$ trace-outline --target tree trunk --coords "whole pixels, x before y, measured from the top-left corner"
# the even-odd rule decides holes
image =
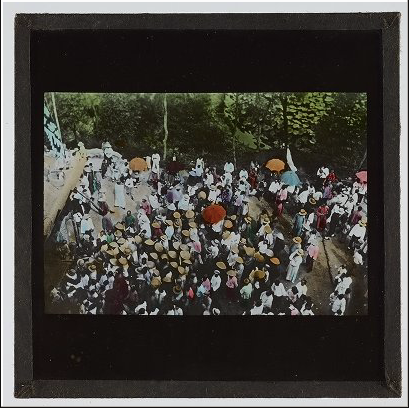
[[[74,140],[77,146],[78,142],[78,135],[77,130],[74,124],[73,128]]]
[[[61,129],[59,123],[57,112],[55,100],[55,96],[54,92],[51,92],[52,101],[53,105],[54,114],[56,122],[57,127],[59,131],[61,140],[62,142],[62,134]]]
[[[234,166],[236,170],[236,126],[234,130],[233,130],[231,135],[232,139],[232,148],[233,154]]]
[[[258,152],[260,152],[261,146],[261,124],[262,120],[259,116],[258,120],[257,131],[257,148]],[[256,95],[256,105],[258,108],[259,110],[260,102],[260,95],[258,92]]]
[[[231,130],[232,144],[234,166],[236,170],[236,162],[237,164],[236,157],[236,134],[238,127],[239,107],[239,97],[238,93],[235,93],[235,116],[234,125],[232,131]]]
[[[289,144],[288,124],[287,111],[288,100],[286,95],[284,95],[280,97],[280,99],[282,104],[283,124],[283,134],[285,141],[284,141],[286,146],[290,145]]]
[[[358,167],[356,168],[359,170],[360,170],[367,157],[367,149],[366,149],[363,157]]]
[[[163,149],[163,160],[166,160],[167,154],[167,150],[168,130],[168,125],[167,118],[168,114],[167,109],[167,95],[165,92],[163,101],[164,113],[163,119],[164,121],[164,130]]]

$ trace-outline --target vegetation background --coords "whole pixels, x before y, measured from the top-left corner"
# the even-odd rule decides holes
[[[166,160],[176,153],[179,161],[188,165],[199,155],[217,165],[229,159],[240,165],[254,159],[262,162],[273,157],[285,159],[286,147],[290,146],[295,165],[308,173],[315,172],[318,166],[326,164],[347,175],[366,167],[367,145],[367,96],[361,93],[309,92],[300,93],[286,92],[267,93],[169,93],[165,94],[139,93],[46,93],[44,97],[46,105],[51,113],[56,112],[63,140],[72,149],[81,140],[87,148],[100,147],[103,141],[109,141],[115,149],[128,159],[158,152]]]

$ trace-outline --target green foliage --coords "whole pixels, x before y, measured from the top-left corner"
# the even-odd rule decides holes
[[[190,159],[194,159],[199,155],[206,157],[222,156],[226,153],[227,143],[224,127],[220,122],[215,114],[213,103],[209,94],[168,94],[168,128],[169,132],[168,145],[180,153],[182,153]]]
[[[62,93],[55,93],[55,97],[58,117],[63,137],[66,142],[85,140],[93,136],[95,123],[97,116],[96,112],[100,99],[98,94]],[[46,102],[52,113],[52,110],[51,96],[46,92],[45,97]]]
[[[161,102],[158,96],[135,94],[127,94],[120,93],[116,94],[102,94],[99,109],[99,117],[94,132],[100,141],[107,140],[113,144],[113,147],[119,150],[130,149],[139,152],[140,155],[149,153],[153,150],[161,150],[161,139],[159,138],[162,128],[162,119]]]
[[[358,164],[363,155],[366,150],[367,136],[367,98],[366,94],[352,93],[334,93],[333,96],[335,101],[329,114],[319,122],[316,131],[317,144],[323,152],[327,152],[330,157],[336,157],[342,162],[354,163]]]
[[[266,93],[193,94],[189,93],[167,94],[168,132],[167,152],[178,152],[182,160],[190,161],[199,155],[217,160],[235,159],[254,151],[290,146],[300,152],[314,153],[332,156],[335,162],[358,161],[366,150],[367,122],[366,94],[322,92],[289,93]],[[63,140],[72,144],[83,141],[86,147],[96,147],[106,140],[110,141],[114,148],[129,158],[157,152],[162,154],[164,133],[164,94],[146,94],[125,93],[109,94],[87,93],[55,93],[57,109]],[[51,96],[45,93],[45,102],[52,112]]]

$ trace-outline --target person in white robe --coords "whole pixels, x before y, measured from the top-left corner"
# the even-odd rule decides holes
[[[210,190],[208,196],[208,201],[211,202],[216,202],[217,197],[218,195],[218,191],[216,187],[217,186],[212,185],[210,188]]]
[[[80,230],[81,234],[85,234],[87,232],[92,231],[90,232],[94,231],[94,225],[92,219],[89,214],[87,214],[82,218],[81,223],[81,228]]]
[[[203,158],[197,158],[196,163],[195,172],[197,177],[202,177],[204,170],[204,162]]]
[[[189,209],[190,198],[188,194],[184,194],[182,197],[182,198],[178,203],[178,208],[179,210],[188,211]]]
[[[248,172],[244,169],[242,169],[239,173],[239,178],[242,180],[247,180],[248,178]]]
[[[224,166],[224,171],[227,173],[233,173],[234,171],[234,166],[232,162],[226,162]]]
[[[115,184],[114,189],[114,205],[115,207],[119,207],[125,210],[125,205],[126,207],[125,200],[125,194],[124,185],[119,181],[118,180]]]
[[[286,280],[293,282],[291,283],[295,282],[299,269],[301,262],[302,264],[303,258],[303,250],[301,249],[296,249],[289,257],[290,262],[289,264],[287,272]]]

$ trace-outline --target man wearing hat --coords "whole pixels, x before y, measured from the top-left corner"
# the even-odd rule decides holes
[[[289,252],[290,254],[294,252],[298,249],[302,248],[302,244],[301,246],[302,241],[301,237],[297,236],[292,239],[292,243]],[[277,254],[276,252],[275,254]]]
[[[348,236],[350,240],[348,247],[348,249],[350,249],[354,247],[357,242],[363,243],[365,235],[366,235],[366,228],[367,224],[365,220],[361,219],[351,230]]]
[[[249,216],[246,216],[244,219],[246,224],[244,229],[242,235],[247,241],[248,244],[252,247],[253,247],[258,244],[257,231],[258,233],[256,221]]]
[[[128,210],[124,219],[125,228],[134,227],[135,225],[136,218],[132,215],[130,210]]]
[[[318,240],[313,240],[307,249],[307,253],[306,264],[307,270],[306,270],[308,273],[312,271],[314,262],[317,259],[319,252]]]
[[[233,270],[229,270],[227,274],[228,276],[226,283],[226,294],[229,301],[230,302],[235,301],[236,299],[236,289],[238,286],[238,282],[236,276],[236,271]]]
[[[290,264],[289,262],[287,273],[286,280],[293,282],[291,283],[295,282],[299,269],[301,262],[302,264],[303,258],[303,254],[304,254],[302,249],[297,249],[289,256]]]
[[[218,291],[220,288],[221,283],[221,279],[219,270],[215,270],[213,275],[212,276],[210,281],[211,289],[211,293],[213,297],[218,295],[219,294]]]
[[[329,229],[326,235],[325,239],[329,240],[331,235],[331,237],[335,236],[336,228],[338,228],[340,221],[341,218],[345,211],[344,210],[342,206],[341,206],[337,203],[335,203],[331,211],[331,213],[328,219],[329,225]]]
[[[240,291],[240,295],[242,300],[242,302],[245,308],[249,308],[251,298],[253,289],[252,284],[249,280],[250,279],[245,279],[244,282],[244,284]]]
[[[301,234],[303,225],[305,221],[305,219],[307,212],[303,209],[301,209],[296,215],[294,219],[293,230],[293,234],[296,236],[300,236]]]

